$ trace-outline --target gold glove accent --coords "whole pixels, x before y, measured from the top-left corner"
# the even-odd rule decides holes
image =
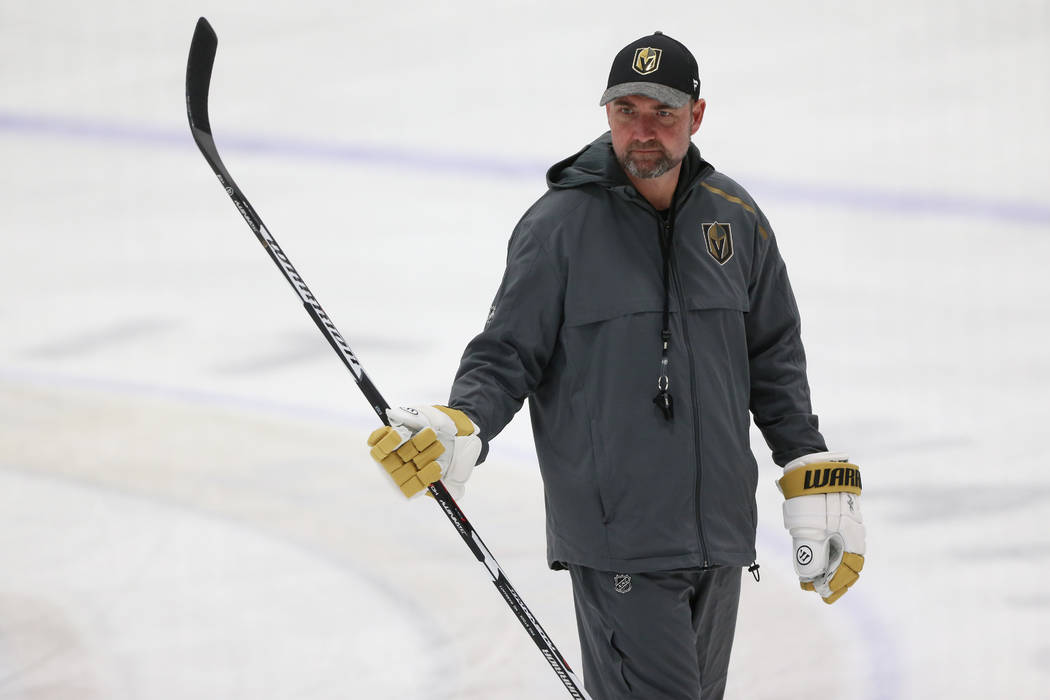
[[[385,468],[407,499],[441,478],[441,469],[439,464],[434,460],[444,452],[444,448],[431,428],[424,429],[401,445],[401,436],[391,427],[385,426],[373,432],[368,439],[368,445],[372,447],[371,456]]]
[[[855,465],[844,462],[817,462],[793,469],[780,479],[778,483],[786,499],[807,495],[846,492],[861,495],[862,486],[859,468]]]
[[[846,552],[843,556],[842,562],[828,583],[828,587],[832,590],[832,594],[826,598],[822,598],[826,604],[831,604],[837,601],[859,578],[859,574],[864,564],[864,557],[858,554]],[[813,582],[801,582],[802,590],[812,591],[816,590]]]
[[[433,407],[449,416],[453,421],[457,429],[457,436],[463,436],[472,434],[474,430],[474,426],[471,420],[461,411],[443,406],[437,405]]]
[[[833,603],[847,591],[859,578],[859,574],[864,564],[864,556],[848,552],[843,555],[843,561],[832,577],[828,584],[833,594],[824,600],[829,604]]]

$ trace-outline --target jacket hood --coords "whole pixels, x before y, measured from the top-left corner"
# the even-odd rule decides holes
[[[589,184],[601,184],[610,187],[630,183],[616,159],[611,145],[611,132],[608,131],[576,153],[551,166],[547,173],[547,185],[552,189],[567,189]]]
[[[602,186],[612,189],[631,186],[630,182],[616,158],[611,144],[611,132],[607,131],[591,143],[575,154],[553,165],[547,172],[547,184],[550,189],[570,189],[590,184]],[[695,144],[690,143],[683,164],[683,168],[679,178],[676,195],[691,187],[697,180],[713,171],[713,167],[703,160]]]

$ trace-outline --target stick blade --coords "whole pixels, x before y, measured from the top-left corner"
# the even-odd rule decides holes
[[[187,112],[190,125],[195,134],[197,130],[210,134],[211,130],[208,114],[208,97],[213,66],[217,48],[217,35],[207,20],[202,16],[197,23],[191,44],[187,65],[186,85]]]

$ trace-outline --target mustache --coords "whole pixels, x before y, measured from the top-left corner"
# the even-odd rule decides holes
[[[628,151],[641,150],[658,150],[665,153],[663,146],[657,141],[653,140],[648,142],[640,142],[636,141],[629,144],[627,149]]]

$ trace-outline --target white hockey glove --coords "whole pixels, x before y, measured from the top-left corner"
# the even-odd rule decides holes
[[[372,457],[384,468],[404,495],[409,498],[423,491],[434,481],[441,479],[454,499],[463,497],[466,482],[476,464],[482,448],[478,427],[461,411],[442,406],[418,406],[387,409],[387,414],[390,424],[373,432],[368,439]]]
[[[784,523],[793,539],[794,565],[803,589],[817,591],[826,604],[834,603],[857,580],[864,563],[865,545],[865,530],[860,508],[861,481],[858,466],[848,463],[848,457],[842,453],[822,452],[795,459],[784,467],[784,475],[777,483],[786,500],[783,505]]]

